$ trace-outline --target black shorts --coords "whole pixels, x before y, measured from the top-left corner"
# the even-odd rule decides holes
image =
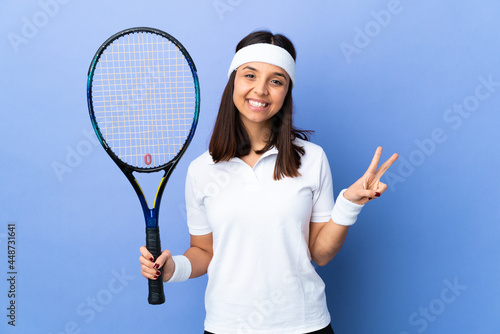
[[[328,326],[324,328],[317,331],[312,332],[308,333],[304,333],[307,334],[334,334],[333,330],[331,326],[332,325],[328,325]],[[205,331],[204,334],[216,334],[211,332]]]

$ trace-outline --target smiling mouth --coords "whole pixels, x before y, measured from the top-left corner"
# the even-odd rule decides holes
[[[254,107],[259,108],[266,108],[269,104],[264,102],[260,102],[253,100],[248,100],[249,104]]]

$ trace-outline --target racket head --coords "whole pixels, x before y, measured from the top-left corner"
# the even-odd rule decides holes
[[[121,31],[110,37],[97,51],[88,70],[87,97],[90,116],[95,131],[103,147],[113,160],[123,169],[141,172],[153,172],[175,165],[187,148],[192,139],[198,122],[200,103],[199,83],[195,65],[189,54],[179,41],[169,34],[157,29],[145,27],[137,27]]]

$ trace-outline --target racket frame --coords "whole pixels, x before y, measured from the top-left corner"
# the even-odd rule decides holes
[[[198,123],[200,104],[200,96],[199,83],[196,67],[191,57],[187,51],[179,41],[169,34],[158,29],[146,27],[136,27],[123,30],[115,34],[106,40],[97,51],[93,58],[87,74],[87,102],[90,116],[93,128],[103,148],[124,174],[127,178],[138,196],[144,216],[146,225],[146,245],[148,249],[153,255],[155,260],[161,253],[161,248],[159,234],[159,224],[158,222],[161,199],[166,185],[170,176],[181,158],[187,149],[194,135]],[[195,110],[193,116],[193,122],[189,133],[183,145],[179,151],[169,162],[159,166],[147,168],[133,166],[120,159],[108,145],[101,132],[95,116],[94,109],[92,102],[92,83],[95,70],[99,60],[106,48],[112,44],[112,42],[125,35],[138,32],[143,32],[157,34],[166,38],[175,45],[184,56],[191,70],[193,78],[195,92],[196,96],[195,101]],[[152,208],[150,208],[147,202],[146,197],[134,175],[133,172],[146,173],[159,172],[164,171],[156,193]],[[163,284],[161,276],[156,280],[149,280],[149,295],[148,299],[150,304],[162,304],[164,301]]]

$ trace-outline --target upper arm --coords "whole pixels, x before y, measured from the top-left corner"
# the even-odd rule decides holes
[[[321,266],[329,263],[341,248],[346,238],[349,227],[335,224],[331,218],[327,223],[310,223],[309,249],[311,254],[312,260]]]
[[[326,224],[326,222],[321,223],[311,222],[310,223],[309,236],[309,240],[308,247],[309,245],[309,250],[312,256],[314,255],[314,245],[320,232],[322,229]]]
[[[192,235],[191,233],[191,237],[190,246],[198,248],[212,255],[213,255],[213,236],[212,232],[204,235]]]
[[[203,275],[207,272],[208,268],[213,256],[213,242],[212,233],[202,235],[191,235],[191,247],[183,254],[190,260],[192,269],[191,278],[198,277]]]

